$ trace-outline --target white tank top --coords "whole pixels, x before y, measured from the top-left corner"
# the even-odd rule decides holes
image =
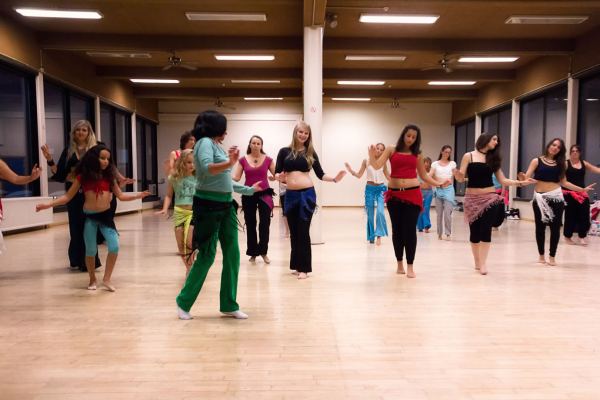
[[[377,170],[376,170],[372,167],[374,166],[368,165],[366,169],[367,177],[367,181],[370,181],[379,184],[385,183],[384,178],[383,167]]]

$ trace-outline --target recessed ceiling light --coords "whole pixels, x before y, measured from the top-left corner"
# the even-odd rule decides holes
[[[14,10],[23,16],[28,17],[55,18],[87,19],[99,19],[103,18],[102,14],[97,11],[66,10],[50,9],[24,8],[17,8]]]
[[[148,83],[169,84],[175,84],[180,83],[180,81],[175,79],[145,79],[133,78],[129,80],[134,83]]]
[[[386,23],[409,24],[433,24],[438,20],[439,16],[437,15],[404,15],[382,14],[361,14],[359,20],[360,22],[367,23]]]
[[[244,100],[249,101],[279,101],[284,99],[281,97],[244,97]]]
[[[444,85],[452,86],[469,85],[473,85],[477,82],[475,81],[430,81],[429,80],[428,85],[437,86],[446,86]]]
[[[344,60],[351,61],[402,61],[406,60],[406,56],[396,55],[346,55]]]
[[[523,15],[519,16],[510,16],[505,22],[505,24],[580,24],[584,22],[588,19],[588,16],[562,16],[558,15],[542,16],[534,16],[536,15],[528,16]]]
[[[91,57],[97,57],[120,58],[137,58],[148,59],[152,58],[151,54],[147,53],[140,53],[118,52],[113,52],[89,51],[85,53]]]
[[[520,57],[460,57],[458,61],[460,62],[469,63],[493,63],[512,62],[516,61]]]
[[[358,102],[367,102],[371,101],[371,98],[331,98],[331,100],[336,101],[341,101]]]
[[[596,98],[586,98],[586,101],[591,102],[598,102],[600,99]]]
[[[385,81],[363,81],[355,80],[357,81],[351,80],[340,80],[336,82],[339,85],[356,85],[377,86],[381,86],[385,84]]]
[[[191,21],[250,21],[263,22],[267,21],[266,13],[242,13],[214,12],[186,12],[185,14],[187,19]]]
[[[240,84],[247,83],[266,84],[279,84],[280,82],[280,80],[231,80],[231,83],[236,83]]]
[[[275,55],[222,55],[218,54],[213,56],[220,61],[271,61],[275,59]]]

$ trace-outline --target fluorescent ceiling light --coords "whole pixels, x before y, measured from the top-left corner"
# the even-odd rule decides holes
[[[437,86],[443,86],[447,85],[451,86],[468,85],[473,85],[477,82],[475,81],[432,81],[428,82],[428,85]]]
[[[275,59],[275,55],[221,55],[217,54],[213,56],[220,61],[271,61]]]
[[[279,84],[280,82],[280,80],[231,80],[231,83],[236,83],[240,84],[247,83],[266,84]]]
[[[331,100],[336,101],[342,101],[359,102],[366,102],[371,101],[371,98],[331,98]]]
[[[244,97],[244,100],[249,101],[276,101],[283,100],[283,98],[281,97]]]
[[[148,53],[141,53],[119,52],[111,52],[93,51],[89,51],[85,53],[91,57],[97,57],[120,58],[136,58],[149,59],[153,57]]]
[[[134,83],[149,83],[170,84],[175,84],[180,83],[180,81],[175,79],[145,79],[133,78],[129,80]]]
[[[351,61],[402,61],[406,60],[406,56],[396,55],[346,55],[344,60]]]
[[[512,62],[517,61],[519,57],[460,57],[458,61],[460,62],[469,63],[491,63]]]
[[[97,11],[89,11],[67,10],[48,9],[26,8],[17,8],[14,10],[23,16],[28,17],[57,18],[85,19],[99,19],[103,18],[102,14]]]
[[[596,98],[586,98],[586,101],[591,102],[598,102],[600,99]]]
[[[339,85],[356,85],[377,86],[381,86],[385,84],[385,81],[364,81],[344,80],[340,80],[336,82]]]
[[[360,22],[367,23],[386,23],[409,24],[433,24],[438,20],[439,16],[437,15],[404,15],[382,14],[361,14],[359,20]]]
[[[522,15],[520,16],[510,16],[505,22],[505,24],[580,24],[584,22],[588,19],[588,16],[569,16],[553,15],[543,16],[539,15],[528,16]]]
[[[185,14],[187,19],[191,21],[249,21],[266,22],[267,18],[265,13],[239,13],[217,12],[186,12]]]

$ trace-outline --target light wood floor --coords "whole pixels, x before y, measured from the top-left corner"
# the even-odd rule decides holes
[[[117,218],[122,248],[113,279],[118,292],[86,291],[87,275],[67,270],[66,252],[68,231],[66,226],[5,237],[8,250],[0,259],[0,399],[93,399],[329,399],[346,398],[373,399],[600,399],[600,238],[592,238],[590,247],[559,245],[558,267],[543,267],[533,264],[537,256],[532,222],[510,220],[494,236],[487,277],[474,272],[462,213],[455,213],[453,241],[438,241],[435,234],[420,234],[416,263],[417,280],[396,275],[391,239],[387,237],[379,248],[364,241],[364,215],[360,209],[323,209],[324,245],[313,246],[314,274],[306,281],[297,281],[288,271],[289,242],[280,235],[278,214],[273,220],[270,253],[272,264],[249,264],[243,256],[237,299],[250,320],[221,319],[218,310],[220,255],[192,312],[194,320],[178,321],[174,300],[183,281],[184,269],[173,250],[175,246],[170,222],[146,212]],[[244,236],[240,236],[241,248],[245,251]]]

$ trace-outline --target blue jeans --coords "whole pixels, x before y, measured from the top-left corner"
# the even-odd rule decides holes
[[[366,185],[365,190],[365,206],[367,214],[367,240],[370,242],[374,242],[375,238],[389,235],[388,234],[384,210],[384,199],[383,194],[387,189],[385,185]],[[377,208],[375,213],[375,207]]]
[[[418,218],[417,223],[417,227],[418,231],[422,231],[422,230],[431,228],[430,212],[430,208],[432,201],[433,197],[433,193],[431,189],[422,189],[423,199],[423,209]]]

